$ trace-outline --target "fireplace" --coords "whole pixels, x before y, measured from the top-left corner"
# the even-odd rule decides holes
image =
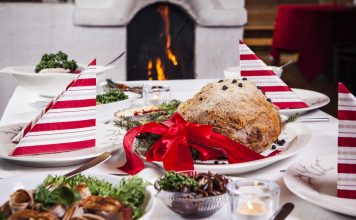
[[[99,0],[75,0],[74,24],[93,31],[102,31],[106,33],[111,32],[112,36],[106,38],[114,46],[105,52],[104,63],[114,58],[124,50],[127,54],[117,62],[114,68],[106,75],[114,80],[155,79],[212,78],[223,78],[223,68],[239,65],[238,40],[243,38],[243,27],[247,21],[247,13],[244,7],[244,0]],[[168,7],[169,22],[165,21],[163,14],[167,12]],[[176,58],[177,66],[175,66],[171,54]],[[164,69],[164,75],[162,76],[160,69]],[[158,9],[162,6],[167,9]],[[167,39],[170,34],[170,43]],[[167,24],[169,24],[169,29],[167,32]],[[100,56],[98,61],[100,65]]]
[[[165,3],[155,3],[140,10],[131,20],[127,26],[127,80],[155,80],[178,79],[190,79],[194,78],[194,23],[191,17],[181,8],[173,4]]]

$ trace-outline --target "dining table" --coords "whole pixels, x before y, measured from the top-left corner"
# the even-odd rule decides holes
[[[318,156],[337,153],[338,120],[332,116],[320,110],[314,110],[301,115],[296,123],[302,123],[311,131],[311,139],[306,143],[301,152],[291,157],[276,162],[272,164],[254,171],[237,175],[231,175],[232,177],[241,178],[253,178],[269,180],[277,183],[280,188],[280,205],[289,202],[294,203],[295,209],[286,219],[321,219],[325,220],[338,219],[355,219],[352,217],[327,210],[308,202],[292,193],[286,186],[283,180],[283,176],[287,168],[292,165],[303,159]],[[18,86],[14,91],[5,109],[0,121],[0,128],[11,124],[28,122],[36,115],[41,108],[41,103],[48,102],[51,98],[38,96],[22,87]],[[166,85],[170,87],[171,98],[185,100],[191,97],[201,89],[205,85],[210,82],[215,82],[219,79],[188,79],[186,80],[146,81],[138,81],[122,82],[124,83]],[[19,165],[7,160],[0,159],[0,178],[6,178],[28,174],[43,173],[63,173],[74,169],[80,165],[61,167],[35,167]],[[117,168],[122,162],[116,152],[110,160],[105,163],[92,168],[87,172],[96,173],[97,172],[123,176],[128,175]],[[155,203],[149,216],[145,216],[145,219],[183,219],[182,217],[168,209],[159,199],[154,197]],[[164,170],[156,164],[145,162],[145,168],[138,175],[148,181],[153,182],[159,177],[164,174]],[[227,219],[227,204],[211,216],[203,219]],[[303,118],[327,118],[327,121],[301,122],[297,122]],[[136,99],[134,105],[139,106],[144,104],[142,98]],[[97,119],[99,123],[114,119],[113,118]],[[152,185],[150,190],[154,191]]]

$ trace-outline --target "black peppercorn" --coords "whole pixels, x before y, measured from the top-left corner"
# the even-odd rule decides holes
[[[202,98],[198,99],[201,101],[204,99]]]
[[[268,102],[272,102],[272,101],[269,97],[267,100]]]
[[[242,83],[238,83],[238,86],[241,87],[242,87]]]
[[[234,84],[238,81],[235,79],[233,79],[232,82]]]
[[[243,77],[242,80],[247,80],[247,78]]]
[[[271,148],[273,150],[277,149],[276,148],[276,145],[272,145]]]
[[[261,89],[261,87],[259,86],[255,86],[258,88],[256,89]]]
[[[223,85],[222,90],[225,90],[229,88],[225,85]]]
[[[218,161],[214,161],[215,166],[217,163],[218,165]]]
[[[219,80],[218,83],[224,82],[223,81],[223,80]]]

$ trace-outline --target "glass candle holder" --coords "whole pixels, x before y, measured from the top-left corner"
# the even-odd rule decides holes
[[[230,197],[229,202],[228,215],[230,220],[265,220],[269,219],[278,208],[279,204],[280,191],[279,187],[276,183],[269,181],[262,180],[244,179],[233,181],[228,184],[227,189]]]
[[[145,104],[146,105],[157,105],[167,101],[170,99],[170,87],[166,85],[145,85],[143,91],[143,96]]]

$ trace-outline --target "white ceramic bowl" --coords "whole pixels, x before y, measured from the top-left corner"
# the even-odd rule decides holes
[[[42,73],[44,74],[35,73],[35,66],[13,66],[11,67],[6,67],[0,70],[0,73],[8,74],[12,74],[16,78],[18,85],[19,85],[41,96],[49,97],[53,97],[57,95],[63,91],[70,82],[78,76],[77,74],[69,73]],[[99,83],[105,79],[105,72],[113,67],[109,67],[97,66],[97,83]],[[79,69],[84,69],[84,65],[79,65]]]
[[[112,120],[117,111],[126,109],[131,108],[135,100],[141,97],[141,95],[135,93],[129,92],[124,92],[128,97],[128,99],[120,101],[104,104],[100,104],[96,106],[96,117],[98,121],[100,121],[104,122],[108,120]]]

